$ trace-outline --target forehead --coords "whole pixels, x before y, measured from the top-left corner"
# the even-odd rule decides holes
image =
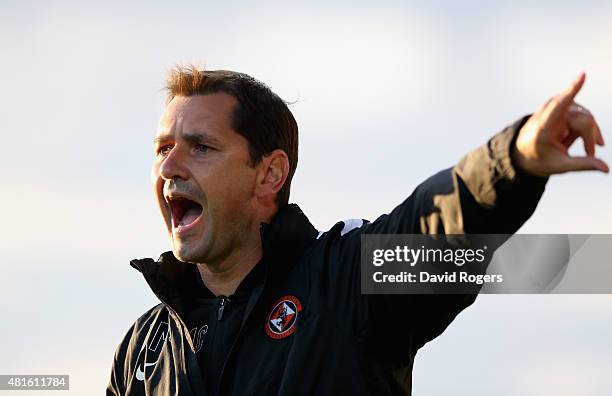
[[[187,97],[183,96],[176,96],[167,105],[160,119],[157,132],[157,136],[163,136],[181,134],[187,132],[204,132],[208,134],[224,135],[229,133],[234,132],[231,127],[231,118],[233,111],[237,105],[237,100],[231,95],[224,93],[211,93],[213,94],[197,95]]]

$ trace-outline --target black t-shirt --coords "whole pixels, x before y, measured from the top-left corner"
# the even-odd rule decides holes
[[[196,269],[197,281],[189,287],[194,289],[188,290],[188,294],[192,296],[186,305],[185,314],[185,321],[192,338],[201,373],[207,390],[207,394],[212,395],[218,394],[219,380],[224,363],[241,326],[245,310],[251,293],[255,286],[263,281],[264,263],[260,261],[242,281],[233,295],[229,296],[215,296],[204,284]]]

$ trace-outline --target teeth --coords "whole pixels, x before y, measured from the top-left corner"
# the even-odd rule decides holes
[[[181,223],[182,218],[184,213],[183,212],[184,210],[183,205],[178,203],[179,199],[173,198],[169,199],[169,203],[171,214],[172,224],[174,228],[178,227]]]

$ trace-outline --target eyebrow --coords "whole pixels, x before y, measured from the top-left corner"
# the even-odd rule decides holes
[[[182,134],[182,139],[192,144],[211,144],[215,145],[220,143],[218,139],[204,132],[187,132]],[[169,134],[166,134],[155,137],[152,143],[157,144],[175,139],[174,138],[174,135]]]

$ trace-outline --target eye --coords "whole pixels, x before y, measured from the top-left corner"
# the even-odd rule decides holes
[[[202,144],[197,144],[193,147],[195,147],[195,150],[201,153],[205,153],[210,150],[210,147],[206,145]]]
[[[164,145],[166,146],[161,146],[157,151],[157,155],[164,156],[168,155],[172,148],[172,146],[170,145]]]

